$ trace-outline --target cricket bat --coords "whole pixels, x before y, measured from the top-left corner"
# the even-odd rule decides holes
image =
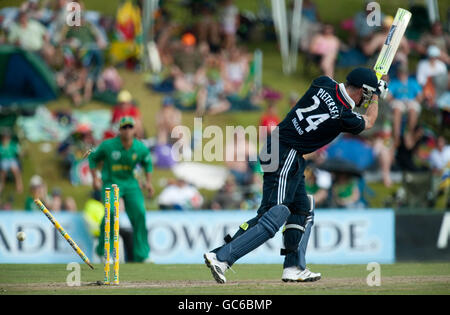
[[[380,80],[383,76],[387,74],[391,66],[392,62],[400,44],[402,38],[405,32],[412,15],[409,11],[399,8],[397,12],[384,44],[374,67],[378,80]]]

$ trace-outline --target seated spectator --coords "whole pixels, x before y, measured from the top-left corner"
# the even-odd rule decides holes
[[[266,130],[267,135],[271,134],[272,132],[278,125],[281,121],[279,116],[277,112],[276,104],[272,102],[269,102],[266,112],[264,113],[260,119],[260,126],[264,127]]]
[[[223,36],[224,36],[224,42],[223,47],[228,50],[235,47],[237,41],[236,36],[237,31],[239,27],[239,9],[234,5],[234,0],[225,0],[222,2],[222,6],[220,10],[220,18]]]
[[[450,35],[443,31],[442,23],[439,21],[437,21],[432,24],[431,31],[423,34],[420,38],[418,43],[416,47],[418,52],[423,55],[427,55],[427,48],[431,46],[436,46],[440,51],[440,55],[438,58],[445,63],[450,64],[449,50],[450,52]]]
[[[340,43],[339,39],[334,35],[334,29],[332,25],[326,24],[323,28],[321,33],[317,34],[312,38],[309,53],[320,58],[320,67],[324,75],[334,78],[334,72],[336,59],[339,51]]]
[[[34,202],[35,199],[40,199],[43,203],[49,207],[49,203],[50,199],[47,193],[47,186],[39,175],[33,175],[30,180],[30,193],[26,198],[24,207],[25,211],[39,211],[38,206]]]
[[[16,188],[17,193],[21,194],[23,192],[22,175],[19,164],[20,148],[19,144],[16,141],[12,140],[11,133],[10,129],[5,129],[1,131],[0,156],[0,193],[2,192],[5,186],[7,176],[10,171],[13,175],[15,180]]]
[[[408,113],[408,129],[413,130],[417,124],[418,118],[421,111],[421,107],[420,104],[422,100],[422,89],[414,77],[408,77],[408,69],[405,67],[399,67],[397,73],[398,79],[393,79],[389,85],[389,94],[388,99],[393,109],[393,135],[396,148],[400,142],[400,137],[402,117],[404,113]]]
[[[447,73],[447,69],[446,65],[442,61],[438,59],[441,53],[438,47],[434,46],[430,46],[427,50],[427,54],[428,58],[424,60],[420,61],[417,67],[417,80],[419,84],[423,87],[424,93],[424,97],[426,101],[429,106],[435,106],[436,97],[435,84],[434,80],[448,80]]]
[[[63,167],[66,171],[69,178],[70,176],[72,167],[76,161],[82,160],[84,155],[97,144],[93,136],[93,132],[91,126],[84,123],[80,123],[72,133],[59,145],[58,149],[58,153],[62,159]]]
[[[240,91],[248,75],[249,71],[249,62],[245,55],[244,56],[238,48],[234,48],[229,50],[228,54],[228,58],[225,60],[222,71],[222,77],[224,81],[225,87],[226,92],[230,94],[238,94]]]
[[[111,65],[105,68],[104,68],[100,75],[99,75],[98,79],[96,83],[96,87],[99,92],[110,91],[115,93],[119,93],[121,90],[123,86],[123,81],[119,74],[117,70],[114,66]]]
[[[362,47],[363,51],[366,56],[375,60],[378,57],[379,53],[383,47],[392,25],[394,20],[393,16],[386,16],[383,20],[382,29],[371,36],[370,40],[364,42]],[[397,67],[397,65],[405,67],[409,66],[408,65],[408,56],[410,51],[408,42],[406,37],[402,37],[399,47],[393,61],[392,68],[393,69]]]
[[[203,59],[202,55],[196,47],[196,39],[194,35],[190,33],[187,33],[183,35],[180,48],[176,50],[173,56],[172,74],[174,78],[174,84],[176,89],[181,92],[194,92],[198,84],[203,81],[202,73]]]
[[[200,14],[200,19],[196,26],[196,34],[198,34],[198,38],[200,43],[206,43],[213,52],[217,52],[220,48],[220,25],[217,20],[215,16],[215,4],[206,1],[200,4],[201,8],[198,12],[191,12],[194,14]]]
[[[441,135],[437,140],[437,145],[435,149],[433,149],[429,157],[430,161],[430,165],[433,172],[439,176],[442,175],[443,171],[449,166],[450,160],[450,145],[447,144],[445,137]]]
[[[27,11],[20,11],[17,18],[17,22],[12,24],[9,29],[8,42],[17,45],[26,50],[38,53],[45,59],[43,60],[50,62],[54,54],[54,48],[50,43],[48,34],[45,26],[38,22],[29,18]]]
[[[333,203],[339,208],[361,208],[365,206],[360,202],[361,197],[361,193],[359,189],[358,184],[356,179],[347,174],[341,173],[336,173],[335,179],[333,183],[332,188]]]
[[[60,38],[62,42],[68,44],[73,47],[73,46],[82,47],[89,50],[104,49],[107,47],[107,43],[101,32],[95,24],[91,23],[86,19],[84,14],[81,14],[80,25],[70,26],[66,23],[63,24],[63,29],[61,29]]]
[[[171,139],[171,134],[173,129],[177,126],[181,125],[182,120],[182,116],[180,111],[174,107],[174,100],[171,96],[167,96],[163,98],[162,107],[156,116],[157,136],[158,144],[162,145],[169,144],[169,139]]]
[[[402,171],[407,172],[418,172],[424,170],[424,168],[417,165],[414,159],[415,154],[424,136],[424,132],[423,127],[419,124],[412,130],[406,130],[401,138],[401,141],[396,153],[396,160],[397,164]]]
[[[312,165],[306,168],[305,173],[305,184],[306,192],[314,197],[314,201],[317,208],[324,208],[328,206],[329,200],[329,190],[332,185],[332,180],[331,175],[329,172],[321,170]]]
[[[382,128],[379,132],[375,133],[373,141],[373,149],[374,153],[378,160],[382,173],[383,183],[385,187],[390,188],[392,185],[391,172],[391,168],[393,164],[394,160],[394,156],[395,150],[392,139],[392,128],[391,123],[387,120],[385,120]]]
[[[56,81],[58,85],[62,90],[70,99],[75,106],[81,106],[86,98],[85,99],[85,94],[86,88],[88,81],[88,70],[85,68],[83,66],[80,59],[76,57],[67,57],[66,59],[64,68],[56,74]]]
[[[205,86],[201,87],[198,93],[197,98],[197,115],[202,116],[205,114],[214,115],[222,113],[229,110],[231,106],[230,102],[226,99],[225,94],[224,82],[223,81],[218,70],[212,69],[207,72],[207,81]]]
[[[55,188],[52,190],[51,197],[51,210],[55,212],[64,211],[75,212],[77,211],[77,207],[74,198],[69,196],[70,197],[63,198],[62,193],[62,192],[59,188]]]
[[[136,129],[136,137],[143,138],[144,134],[143,123],[142,125],[141,114],[138,108],[134,105],[132,96],[130,92],[126,90],[122,90],[118,96],[118,104],[114,107],[112,115],[112,124],[114,125],[118,124],[120,120],[124,117],[132,117],[136,123],[135,127]]]
[[[67,47],[76,52],[77,58],[79,58],[82,66],[87,71],[86,76],[87,74],[84,90],[84,101],[88,102],[91,98],[93,91],[94,85],[99,76],[104,63],[103,56],[101,51],[107,47],[107,43],[101,32],[97,27],[97,26],[87,20],[83,13],[81,16],[80,25],[72,26],[65,24],[61,32],[60,36],[62,40],[62,44]]]
[[[252,182],[253,176],[253,171],[251,165],[252,161],[257,161],[257,154],[256,147],[246,139],[245,134],[242,130],[235,131],[233,143],[228,143],[225,149],[225,163],[230,172],[234,178],[237,185],[242,186],[247,185]]]
[[[211,210],[233,210],[241,208],[241,204],[243,200],[243,196],[241,191],[236,184],[233,176],[229,176],[226,180],[223,187],[216,193],[212,201],[211,206]]]
[[[450,169],[450,145],[446,145],[446,141],[444,136],[439,136],[437,140],[437,144],[436,148],[432,150],[429,159],[430,165],[433,175],[433,183],[432,188],[435,201],[443,192],[441,184],[443,181],[443,176],[446,170]]]
[[[362,47],[364,43],[369,38],[377,31],[379,30],[379,26],[375,24],[369,24],[367,20],[370,20],[369,15],[373,11],[366,5],[371,1],[364,1],[364,8],[355,15],[353,19],[353,28],[352,30],[354,34],[352,39],[349,40],[352,42],[356,42],[356,45]],[[383,21],[385,16],[381,13],[381,21]]]
[[[197,189],[193,186],[188,184],[182,179],[178,179],[176,180],[170,180],[168,184],[161,193],[158,198],[158,203],[161,210],[185,210],[200,209],[203,203],[203,198]]]

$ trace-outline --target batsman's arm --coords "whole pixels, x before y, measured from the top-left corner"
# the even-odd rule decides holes
[[[374,95],[367,109],[366,114],[362,116],[365,121],[365,130],[372,129],[375,124],[378,114],[378,96]]]

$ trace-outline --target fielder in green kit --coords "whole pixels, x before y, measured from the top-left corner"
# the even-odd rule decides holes
[[[105,190],[105,188],[111,188],[111,184],[118,184],[120,191],[120,198],[124,200],[125,210],[131,223],[133,230],[133,262],[143,262],[148,258],[150,250],[148,242],[148,236],[146,226],[146,213],[144,197],[137,179],[135,178],[134,171],[137,164],[140,164],[146,173],[145,188],[151,198],[154,192],[151,182],[152,162],[150,152],[148,148],[140,141],[135,138],[135,122],[133,118],[129,117],[123,117],[120,122],[120,127],[119,136],[115,138],[106,140],[99,145],[96,150],[91,153],[89,157],[89,163],[93,179],[94,190]],[[99,238],[99,243],[96,249],[97,254],[102,258],[104,254],[104,231],[105,219],[103,219]],[[102,161],[103,163],[101,172],[102,176],[101,180],[97,175],[97,168]],[[114,221],[113,207],[111,210],[111,231],[113,231]]]

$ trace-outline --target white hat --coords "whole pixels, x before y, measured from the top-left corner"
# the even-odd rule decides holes
[[[32,187],[41,186],[43,183],[43,179],[39,175],[35,175],[31,177],[30,182],[30,186]]]
[[[436,58],[440,56],[441,54],[440,50],[437,46],[433,45],[432,45],[428,47],[427,52],[428,57],[432,58]]]

